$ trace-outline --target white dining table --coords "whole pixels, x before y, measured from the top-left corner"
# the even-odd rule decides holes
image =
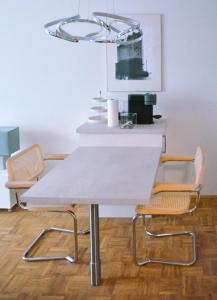
[[[98,208],[99,204],[117,205],[142,204],[146,203],[150,200],[152,188],[154,183],[160,158],[161,151],[161,147],[79,147],[63,161],[62,161],[48,173],[30,189],[22,195],[21,200],[27,203],[27,207],[44,207],[61,206],[71,204],[90,204],[90,253],[91,284],[95,286],[100,284],[101,280],[100,246],[99,239],[99,215]]]

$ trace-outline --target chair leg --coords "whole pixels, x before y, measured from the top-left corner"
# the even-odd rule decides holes
[[[86,235],[90,234],[90,228],[89,227],[85,229],[78,229],[77,232],[79,235]],[[76,206],[77,205],[73,205],[74,209]]]
[[[139,261],[137,258],[136,237],[136,223],[138,218],[143,218],[144,222],[145,220],[145,216],[143,215],[138,215],[137,213],[133,219],[133,255],[134,261],[138,266],[142,266],[149,263],[156,263],[167,264],[185,266],[189,266],[194,264],[196,260],[196,239],[195,234],[191,231],[181,231],[172,233],[168,233],[156,234],[149,231],[145,225],[145,233],[147,236],[155,238],[160,237],[165,237],[183,235],[189,235],[192,239],[192,258],[190,261],[184,262],[182,261],[157,259],[147,258],[145,260]]]
[[[42,230],[39,235],[38,235],[24,252],[22,256],[22,259],[26,261],[41,261],[56,260],[60,260],[65,259],[70,262],[72,263],[77,261],[78,255],[78,248],[77,227],[77,221],[76,216],[74,212],[70,210],[66,210],[68,211],[52,211],[50,212],[66,213],[70,215],[73,219],[74,228],[73,230],[61,228],[53,227],[47,228]],[[50,231],[55,231],[69,233],[73,233],[74,235],[74,256],[69,255],[63,256],[29,256],[30,253],[43,236]]]

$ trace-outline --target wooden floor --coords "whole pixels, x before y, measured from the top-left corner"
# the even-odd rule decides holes
[[[131,219],[104,219],[100,220],[102,275],[103,281],[100,287],[91,287],[89,277],[89,236],[79,236],[79,244],[80,254],[78,263],[74,264],[64,261],[30,263],[21,260],[21,254],[37,233],[44,227],[50,225],[60,226],[65,225],[69,227],[71,223],[69,216],[49,213],[36,213],[17,210],[13,212],[0,211],[0,299],[11,299],[30,300],[34,299],[49,300],[68,300],[72,299],[81,300],[141,300],[145,299],[156,300],[212,300],[217,299],[217,198],[207,198],[202,200],[200,207],[193,216],[189,215],[181,218],[165,220],[161,219],[153,219],[153,230],[168,230],[193,229],[197,236],[197,243],[198,261],[192,267],[182,267],[152,264],[142,267],[138,267],[133,264],[131,253]],[[189,240],[178,237],[173,240],[171,238],[158,241],[142,239],[142,227],[139,223],[138,229],[139,245],[140,254],[147,253],[156,257],[172,254],[172,257],[187,259],[191,254],[189,247]],[[46,253],[53,254],[70,252],[72,238],[69,234],[51,233],[42,243],[37,253]],[[81,208],[82,221],[78,222],[80,226],[88,226],[88,216]]]

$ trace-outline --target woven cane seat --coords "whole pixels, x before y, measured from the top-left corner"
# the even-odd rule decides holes
[[[143,214],[148,215],[146,214],[155,215],[165,215],[170,214],[168,215],[175,214],[173,215],[182,214],[188,212],[190,206],[192,193],[188,192],[161,192],[163,193],[158,193],[152,196],[151,202],[146,205],[138,205],[136,209],[136,213],[139,214]]]

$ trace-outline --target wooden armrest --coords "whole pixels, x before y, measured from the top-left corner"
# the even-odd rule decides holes
[[[195,186],[191,184],[181,184],[165,183],[157,183],[153,188],[152,193],[155,194],[161,192],[195,192],[196,190]]]
[[[63,160],[69,155],[67,154],[49,154],[45,156],[44,159],[45,160]]]
[[[194,156],[187,156],[171,155],[163,155],[162,157],[161,155],[160,162],[162,163],[170,161],[179,161],[177,162],[186,161],[192,161],[194,160]]]
[[[12,189],[26,189],[31,187],[38,181],[8,181],[5,185],[7,188]]]

